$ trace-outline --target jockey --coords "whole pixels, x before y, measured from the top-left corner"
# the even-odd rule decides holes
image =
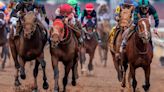
[[[9,20],[10,17],[9,12],[6,5],[2,2],[0,2],[0,12],[1,10],[4,14],[4,21],[5,19],[4,23],[8,24]],[[9,32],[9,29],[7,25],[6,26],[6,31]]]
[[[103,0],[99,1],[101,0],[97,0],[97,4],[99,4],[98,8],[97,9],[97,13],[98,21],[100,21],[100,22],[104,20],[105,19],[109,19],[109,8],[106,1]]]
[[[117,22],[116,26],[113,27],[111,32],[110,33],[110,45],[112,49],[113,47],[113,42],[116,29],[119,29],[119,25],[118,24],[120,17],[119,17],[121,13],[121,9],[124,8],[128,8],[132,6],[134,7],[134,8],[138,6],[138,3],[134,0],[122,0],[116,8],[115,13],[115,21]],[[132,12],[133,14],[133,11]]]
[[[82,25],[85,26],[88,21],[88,20],[92,20],[95,30],[97,26],[97,14],[95,10],[94,9],[94,5],[91,3],[87,3],[85,6],[85,8],[82,13],[81,20]],[[98,42],[101,43],[101,41],[100,37],[96,31],[97,39],[98,37]]]
[[[127,32],[126,37],[125,35],[121,45],[120,50],[120,51],[122,54],[124,49],[125,49],[128,38],[127,38],[130,32],[132,32],[135,28],[138,22],[139,18],[139,17],[144,18],[148,16],[146,15],[153,15],[155,22],[155,26],[154,33],[157,34],[157,29],[159,24],[159,20],[158,15],[155,8],[152,6],[148,0],[139,0],[139,6],[135,8],[134,15],[134,21],[130,28],[127,30],[126,29]]]
[[[73,7],[75,11],[75,18],[80,18],[81,10],[79,5],[78,4],[77,0],[68,0],[67,3]]]
[[[35,11],[37,8],[40,14],[41,12],[43,16],[44,17],[47,24],[49,25],[49,21],[46,15],[45,7],[42,5],[40,5],[34,2],[34,0],[20,0],[22,1],[18,2],[16,6],[13,10],[11,14],[11,17],[14,17],[19,18],[19,21],[17,21],[16,34],[15,36],[19,36],[20,29],[21,27],[21,23],[20,18],[23,18],[26,13],[27,12],[31,11]],[[37,19],[39,25],[42,29],[46,30],[45,25],[42,24],[41,19],[40,21],[38,17],[38,21]]]

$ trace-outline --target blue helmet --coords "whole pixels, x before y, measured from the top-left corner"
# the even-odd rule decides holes
[[[123,4],[134,5],[132,4],[136,1],[132,0],[123,0],[123,2],[122,0]]]

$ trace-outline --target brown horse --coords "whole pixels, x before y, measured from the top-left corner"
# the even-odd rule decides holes
[[[15,81],[15,86],[17,86],[21,85],[20,81],[19,80],[19,68],[20,70],[20,75],[21,79],[25,79],[26,77],[25,71],[25,67],[26,61],[30,61],[35,59],[35,66],[33,72],[34,80],[35,78],[34,85],[34,91],[37,91],[37,82],[38,68],[40,63],[43,69],[43,78],[44,82],[43,83],[43,87],[44,89],[48,89],[49,85],[48,84],[45,70],[46,64],[44,58],[44,54],[43,50],[47,40],[47,34],[43,33],[43,29],[40,28],[38,24],[37,19],[34,13],[32,12],[28,12],[21,21],[22,26],[21,30],[20,35],[19,37],[11,37],[13,36],[13,32],[14,28],[12,28],[10,38],[9,37],[11,51],[15,65],[16,70]]]
[[[103,22],[99,24],[97,30],[98,28],[98,32],[100,36],[102,42],[101,43],[100,45],[99,43],[99,54],[104,67],[108,66],[107,65],[107,62],[108,48],[109,32],[109,31],[111,28],[110,24],[109,23],[109,19],[105,19],[100,22]]]
[[[133,92],[135,92],[135,91],[137,84],[136,78],[135,71],[138,67],[142,67],[144,71],[145,75],[145,85],[143,85],[144,90],[146,91],[148,90],[150,86],[150,81],[149,83],[150,77],[150,65],[152,61],[153,55],[153,47],[151,41],[151,35],[150,26],[148,18],[141,18],[138,22],[138,26],[136,30],[138,30],[137,31],[133,33],[128,42],[126,48],[126,54],[124,58],[121,60],[124,60],[124,69],[125,73],[124,77],[123,84],[125,87],[126,77],[125,79],[126,75],[127,65],[129,63],[130,70],[129,75],[129,83],[132,77],[132,80]]]
[[[0,12],[0,32],[1,30],[0,39],[0,46],[2,46],[2,50],[1,57],[3,59],[1,68],[4,69],[7,57],[8,55],[10,57],[8,43],[7,33],[6,26],[4,18],[5,16],[4,12]]]
[[[120,51],[119,51],[122,41],[122,36],[125,30],[128,30],[126,29],[130,26],[131,22],[131,19],[132,13],[131,13],[133,9],[133,7],[129,7],[131,8],[121,8],[121,11],[119,23],[118,22],[119,29],[116,30],[114,40],[114,44],[113,42],[114,46],[113,47],[114,51],[111,50],[112,55],[115,67],[118,75],[116,76],[118,76],[118,80],[121,82],[123,77],[122,74],[123,73],[121,65],[122,65],[121,62],[120,55]]]
[[[78,76],[77,73],[77,69],[78,53],[78,42],[73,31],[69,29],[66,25],[64,25],[63,21],[60,19],[55,19],[53,25],[53,26],[50,31],[50,51],[51,55],[52,65],[54,72],[54,81],[55,79],[54,86],[54,92],[59,92],[59,87],[58,83],[59,77],[59,73],[58,64],[61,60],[65,67],[65,73],[63,80],[64,92],[66,91],[66,87],[68,80],[68,75],[70,71],[71,68],[72,70],[72,85],[75,86],[76,86],[76,80]]]
[[[80,60],[82,71],[82,73],[86,71],[85,63],[86,59],[85,54],[88,53],[90,57],[88,66],[89,72],[90,73],[94,72],[91,70],[93,70],[93,66],[92,62],[94,57],[95,50],[98,44],[96,38],[96,34],[93,23],[90,19],[86,24],[85,29],[84,36],[83,34],[84,38],[83,36],[83,42],[81,46],[80,47]]]

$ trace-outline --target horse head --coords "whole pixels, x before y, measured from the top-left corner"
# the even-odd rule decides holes
[[[3,28],[5,25],[5,16],[4,12],[1,11],[0,14],[0,28]]]
[[[148,18],[141,18],[138,22],[138,33],[140,38],[142,39],[143,43],[148,43],[151,37],[150,26],[150,24]]]
[[[60,19],[55,19],[53,23],[53,26],[50,31],[50,38],[52,46],[52,47],[56,47],[60,42],[61,41],[64,39],[65,29],[64,28],[64,24],[62,20]]]
[[[132,6],[128,8],[121,8],[121,12],[120,17],[119,25],[122,30],[126,30],[129,26],[131,23],[132,11],[134,8]]]
[[[37,25],[37,18],[34,12],[31,11],[29,12],[23,17],[22,22],[24,33],[24,37],[28,39],[30,39],[33,34],[35,33]]]
[[[87,33],[93,33],[94,29],[94,22],[93,24],[92,20],[88,20],[85,26]]]

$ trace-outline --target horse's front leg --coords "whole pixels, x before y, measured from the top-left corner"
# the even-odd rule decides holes
[[[33,70],[34,82],[34,90],[32,91],[37,92],[39,90],[36,88],[38,88],[37,84],[37,80],[38,70],[39,64],[40,64],[38,60],[36,58],[35,65],[35,66]]]
[[[145,85],[143,85],[143,87],[145,91],[146,92],[149,90],[150,84],[150,65],[146,66],[142,69],[144,69],[145,77]]]
[[[88,66],[89,74],[89,75],[93,75],[93,64],[92,64],[94,56],[95,51],[94,51],[90,53],[89,54],[90,57]]]
[[[69,61],[69,63],[67,64],[65,64],[65,74],[63,80],[63,85],[64,89],[63,92],[66,92],[66,87],[68,80],[68,75],[70,71],[71,67],[72,69],[73,61]]]
[[[85,55],[86,51],[87,50],[83,47],[80,47],[80,59],[81,67],[81,71],[82,75],[85,71],[87,71],[85,63],[86,59]]]
[[[58,86],[59,74],[58,63],[58,59],[52,55],[51,57],[53,70],[54,72],[54,82],[55,80],[54,85],[54,92],[59,92],[59,84]]]
[[[19,80],[19,74],[18,76],[19,72],[20,64],[18,63],[18,59],[17,58],[18,54],[15,47],[13,43],[10,43],[11,52],[14,62],[16,71],[15,76],[15,84],[14,82],[15,86],[17,86],[21,85],[20,81]]]
[[[44,83],[43,81],[43,87],[44,89],[48,89],[49,87],[47,80],[46,71],[45,72],[46,64],[46,63],[44,59],[44,53],[43,53],[39,56],[38,60],[40,63],[43,70],[43,79]]]
[[[18,56],[19,58],[20,70],[20,75],[21,79],[25,80],[26,79],[25,68],[25,64],[26,60],[25,62],[22,57]]]
[[[78,63],[78,58],[77,60],[78,56],[75,56],[74,59],[74,63],[72,67],[72,85],[75,86],[76,86],[76,80],[78,77],[78,69],[77,71]]]
[[[9,50],[7,44],[6,44],[2,47],[2,51],[1,58],[3,58],[2,67],[3,70],[5,67],[5,65],[8,53],[9,53]]]

